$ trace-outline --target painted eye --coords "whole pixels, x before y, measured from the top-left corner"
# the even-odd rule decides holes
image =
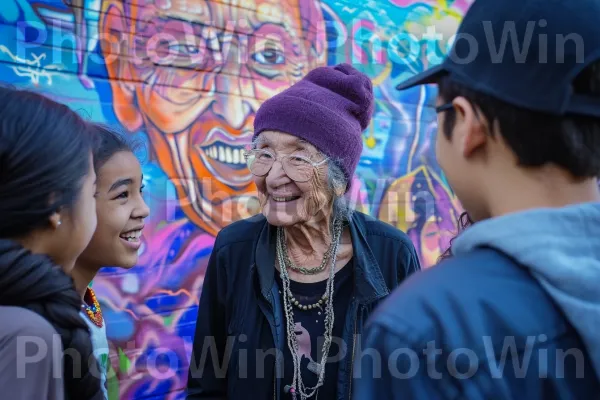
[[[267,49],[257,52],[252,55],[253,60],[260,64],[267,65],[279,65],[285,63],[285,57],[283,53],[277,50],[273,49]]]
[[[169,45],[169,50],[170,54],[181,55],[195,55],[200,54],[200,50],[199,46],[176,43],[174,44]]]

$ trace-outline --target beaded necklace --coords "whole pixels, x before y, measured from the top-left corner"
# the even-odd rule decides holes
[[[93,289],[88,287],[84,296],[84,303],[82,304],[82,308],[85,313],[92,322],[97,326],[101,328],[103,325],[103,318],[101,308]]]
[[[315,368],[318,373],[318,381],[316,386],[312,387],[305,387],[300,370],[300,360],[298,339],[295,332],[295,327],[293,305],[297,306],[290,289],[290,278],[287,269],[288,263],[286,259],[288,255],[284,253],[285,241],[283,230],[280,226],[277,230],[276,252],[281,271],[280,274],[282,280],[284,307],[288,344],[292,356],[294,367],[294,378],[291,387],[292,398],[296,400],[299,393],[300,400],[305,400],[317,393],[318,397],[318,390],[323,384],[324,380],[325,364],[327,360],[332,339],[332,335],[334,320],[333,300],[335,265],[338,247],[342,231],[342,225],[341,220],[334,220],[333,229],[333,245],[330,272],[325,293],[322,299],[325,299],[325,324],[324,341],[322,351],[322,357],[320,362]]]

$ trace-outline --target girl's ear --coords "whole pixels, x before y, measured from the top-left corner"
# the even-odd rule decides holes
[[[61,224],[61,216],[59,212],[54,212],[49,218],[50,225],[51,225],[53,229],[57,229]]]

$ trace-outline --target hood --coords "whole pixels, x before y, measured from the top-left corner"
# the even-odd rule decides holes
[[[483,245],[488,245],[511,256],[524,266],[530,269],[532,274],[560,308],[581,337],[591,358],[596,374],[600,379],[600,335],[596,332],[600,327],[600,203],[586,203],[560,208],[547,208],[523,211],[479,222],[466,229],[453,243],[452,253],[456,255],[463,254]]]

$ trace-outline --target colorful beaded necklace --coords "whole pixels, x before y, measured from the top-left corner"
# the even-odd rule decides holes
[[[101,308],[96,296],[93,290],[88,287],[86,292],[84,296],[84,304],[82,304],[82,308],[86,314],[89,318],[96,326],[101,327],[103,326],[103,320]]]

